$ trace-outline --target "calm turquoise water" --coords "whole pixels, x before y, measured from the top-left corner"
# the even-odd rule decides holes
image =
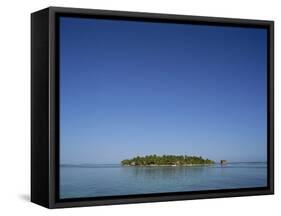
[[[224,166],[219,165],[188,167],[123,167],[119,165],[83,165],[79,166],[65,165],[61,166],[60,171],[60,194],[61,198],[94,197],[102,196],[155,193],[166,192],[189,191],[220,189],[259,187],[266,186],[267,178],[267,168],[266,163],[230,163]]]

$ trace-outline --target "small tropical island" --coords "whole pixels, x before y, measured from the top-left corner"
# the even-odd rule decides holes
[[[185,166],[204,165],[210,165],[215,163],[215,162],[209,159],[205,159],[200,156],[196,156],[178,155],[165,155],[159,156],[154,154],[154,155],[141,156],[137,156],[131,159],[126,159],[121,161],[122,166]]]

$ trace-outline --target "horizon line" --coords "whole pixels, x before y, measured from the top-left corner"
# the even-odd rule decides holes
[[[61,163],[59,164],[60,166],[69,165],[81,166],[82,165],[119,165],[122,163],[120,162],[118,163]],[[227,163],[267,163],[267,161],[227,161]],[[220,162],[215,161],[215,164],[220,163]]]

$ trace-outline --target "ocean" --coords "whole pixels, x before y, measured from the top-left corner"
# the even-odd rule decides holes
[[[118,164],[96,165],[87,164],[81,165],[60,165],[60,198],[72,198],[95,197],[121,195],[146,194],[155,193],[191,191],[226,189],[242,188],[261,187],[267,186],[267,164],[260,162],[253,162],[251,163],[229,163],[222,166],[219,164],[200,166],[182,167],[131,167],[122,166]]]

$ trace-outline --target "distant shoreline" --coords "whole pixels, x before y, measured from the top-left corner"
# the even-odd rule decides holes
[[[178,155],[157,155],[153,154],[155,155],[136,156],[132,158],[123,160],[122,159],[121,164],[124,166],[174,166],[180,166],[207,165],[214,164],[215,162],[209,159],[204,159],[203,157],[199,156]]]
[[[143,167],[147,167],[152,166],[150,167],[164,166],[162,167],[167,166],[172,167],[172,165],[140,165],[136,166],[128,165],[123,165],[119,163],[89,163],[73,164],[69,164],[63,163],[65,164],[61,164],[58,166],[65,167],[82,167],[89,168],[94,167],[111,166],[116,166],[133,167],[138,167],[142,166]],[[261,163],[265,164],[268,162],[262,161],[255,161],[253,162],[230,162],[226,163],[229,165],[234,164],[246,164],[257,163]],[[220,163],[218,162],[213,163],[215,164],[199,164],[181,165],[176,165],[176,167],[185,166],[201,166],[220,165]]]
[[[164,165],[165,164],[158,165],[154,165],[156,164],[152,165],[123,165],[121,166],[128,167],[186,167],[201,166],[209,166],[216,165],[216,163],[212,163],[214,164],[187,164],[177,165],[173,164],[173,165],[168,164]]]

